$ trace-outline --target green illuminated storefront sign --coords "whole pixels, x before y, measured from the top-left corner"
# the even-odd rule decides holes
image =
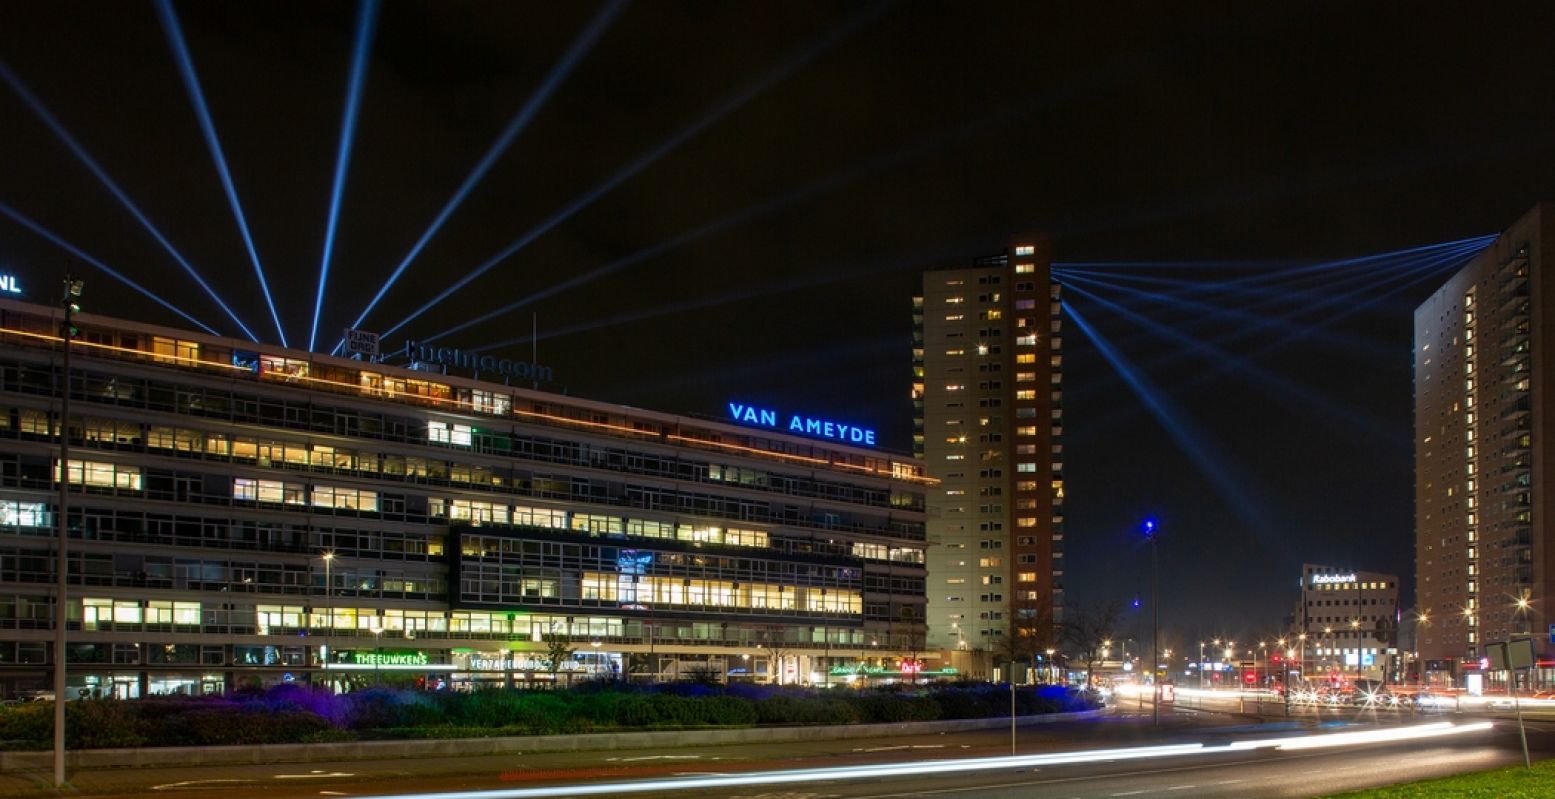
[[[350,664],[362,666],[426,666],[431,662],[425,652],[414,651],[412,652],[349,652]]]

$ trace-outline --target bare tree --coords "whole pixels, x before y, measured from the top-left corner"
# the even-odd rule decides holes
[[[1086,684],[1090,685],[1095,665],[1101,658],[1104,642],[1113,638],[1121,621],[1122,605],[1115,600],[1070,607],[1066,605],[1065,620],[1060,628],[1060,634],[1065,644],[1077,653],[1086,666]]]
[[[1007,634],[995,647],[995,655],[1012,663],[1025,661],[1034,672],[1038,657],[1058,645],[1053,600],[1049,596],[1038,599],[1019,602],[1012,607]]]
[[[544,634],[543,640],[547,647],[546,661],[548,669],[551,675],[553,687],[556,683],[558,673],[564,664],[572,659],[576,650],[567,634],[553,631]]]

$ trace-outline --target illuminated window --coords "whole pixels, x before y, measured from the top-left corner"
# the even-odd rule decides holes
[[[26,502],[10,500],[0,500],[0,526],[7,527],[31,527],[46,528],[52,524],[46,505],[40,502]]]
[[[1030,334],[1017,337],[1016,342],[1017,346],[1035,346],[1037,342],[1037,338],[1035,334]]]
[[[1036,582],[1037,577],[1035,572],[1022,572],[1017,574],[1017,582]]]
[[[289,359],[267,355],[261,355],[259,363],[261,376],[290,381],[300,380],[307,377],[309,373],[309,365],[307,361],[295,359]]]
[[[156,336],[152,340],[152,352],[154,360],[165,363],[172,363],[193,364],[199,360],[199,344],[195,342]]]
[[[507,415],[512,409],[512,399],[510,395],[480,390],[471,390],[469,394],[469,403],[474,411],[495,415]]]
[[[304,504],[306,489],[304,485],[273,480],[262,480],[247,478],[233,478],[233,498],[239,500],[300,505]]]
[[[467,425],[441,422],[436,420],[427,422],[428,441],[435,443],[451,444],[461,446],[470,446],[472,442],[473,427]]]
[[[568,525],[566,512],[554,509],[522,506],[514,506],[512,510],[513,524],[556,529],[566,529]]]
[[[964,319],[964,314],[949,314],[945,316],[945,321],[960,321]]]
[[[1034,264],[1026,263],[1015,265],[1015,274],[1029,274],[1034,273]]]
[[[1034,364],[1036,360],[1036,355],[1033,353],[1024,353],[1016,355],[1016,364]]]
[[[373,512],[378,511],[378,494],[373,491],[330,486],[315,486],[312,492],[312,504],[317,507],[322,507]]]
[[[1030,255],[1034,255],[1034,245],[1017,245],[1015,249],[1015,254],[1017,257]]]
[[[137,467],[101,462],[70,460],[68,470],[68,482],[73,485],[82,485],[90,487],[110,488],[139,491],[142,487],[141,470]],[[59,466],[56,460],[54,469],[57,477]]]

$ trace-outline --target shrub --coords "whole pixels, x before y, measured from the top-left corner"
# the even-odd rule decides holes
[[[11,749],[41,749],[51,744],[53,731],[53,702],[29,702],[20,705],[0,708],[0,746]]]
[[[147,740],[142,732],[137,703],[112,699],[90,699],[66,703],[66,748],[114,748],[135,747],[143,745]],[[51,723],[50,736],[54,735]]]

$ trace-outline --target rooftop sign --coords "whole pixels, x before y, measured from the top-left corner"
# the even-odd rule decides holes
[[[553,380],[552,368],[527,362],[463,351],[454,348],[425,345],[409,339],[405,345],[405,354],[414,362],[467,369],[480,373],[500,375],[535,382]]]
[[[1312,577],[1312,585],[1329,584],[1338,584],[1355,582],[1358,579],[1355,573],[1347,574],[1317,574]]]
[[[0,274],[0,293],[11,294],[22,294],[18,279],[15,275],[7,274]]]
[[[770,428],[800,435],[826,439],[842,443],[872,447],[876,446],[876,432],[872,429],[850,425],[835,421],[795,414],[786,415],[786,421],[774,410],[733,402],[727,404],[732,419],[741,424]]]

